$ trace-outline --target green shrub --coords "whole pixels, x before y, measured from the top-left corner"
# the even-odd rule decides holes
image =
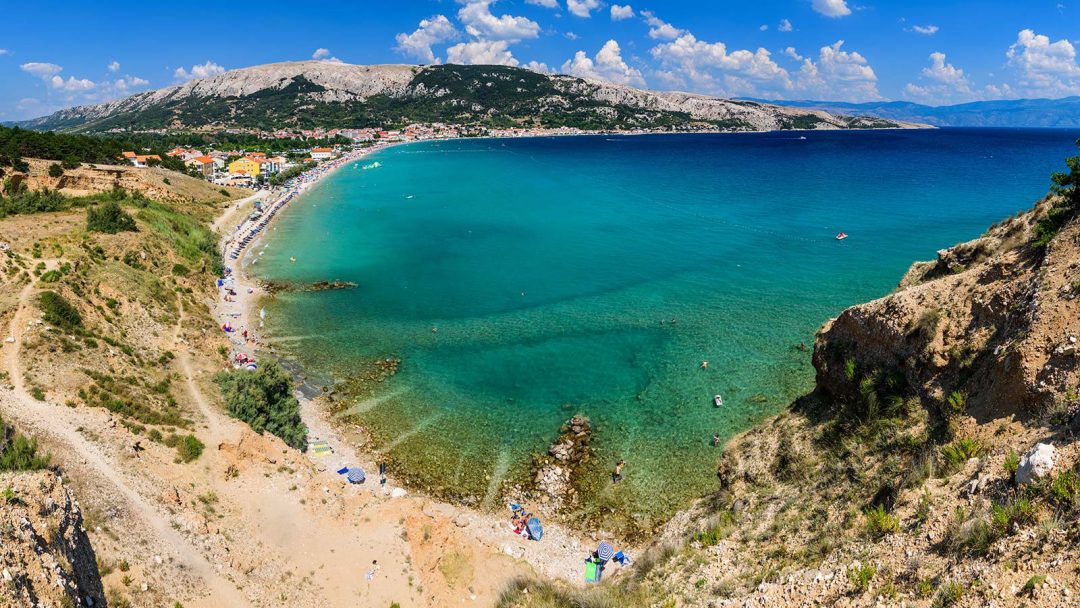
[[[45,394],[40,387],[35,386],[30,389],[30,393],[33,398],[39,401],[45,401]]]
[[[87,230],[91,232],[99,232],[111,234],[128,231],[138,231],[133,218],[125,212],[115,200],[109,200],[99,206],[87,208]]]
[[[959,414],[964,412],[966,408],[966,395],[959,391],[953,391],[946,400],[949,407],[949,412],[953,414]]]
[[[5,197],[0,197],[0,217],[11,215],[28,214],[60,211],[66,209],[70,206],[70,200],[56,191],[44,190],[32,191],[20,190]]]
[[[179,460],[186,463],[196,460],[204,450],[205,446],[198,438],[193,435],[186,435],[178,439],[176,444],[176,448]]]
[[[859,594],[865,594],[868,590],[871,581],[877,572],[877,568],[869,564],[865,564],[848,572],[849,579],[856,588]]]
[[[265,360],[256,371],[238,370],[220,373],[213,378],[222,391],[227,412],[232,416],[249,424],[258,433],[269,432],[281,438],[287,445],[302,450],[306,448],[305,427],[299,413],[299,404],[293,395],[291,379],[280,365],[270,360]]]
[[[1018,454],[1015,451],[1011,450],[1006,456],[1003,463],[1003,469],[1006,475],[1010,480],[1014,479],[1019,466],[1020,458]]]
[[[1005,536],[1011,533],[1014,526],[1029,525],[1035,522],[1037,514],[1036,506],[1027,497],[1019,497],[1009,504],[992,504],[990,515],[990,521],[994,531],[995,539]]]
[[[976,441],[968,438],[963,438],[941,448],[941,453],[945,461],[947,473],[951,473],[961,468],[969,459],[978,457],[982,455],[984,451],[984,447]]]
[[[1061,473],[1051,482],[1050,487],[1051,500],[1058,506],[1062,508],[1068,508],[1073,506],[1080,502],[1080,467],[1080,463],[1071,469],[1066,470]]]
[[[884,505],[878,505],[864,510],[864,514],[866,521],[866,533],[871,539],[878,540],[899,530],[899,520],[886,512]]]
[[[172,272],[174,275],[183,277],[189,275],[190,271],[187,267],[182,264],[177,263],[172,267]]]
[[[963,586],[956,582],[950,581],[941,587],[932,604],[933,608],[948,608],[957,604],[963,597],[965,590]]]
[[[59,281],[62,275],[58,270],[49,270],[42,274],[39,280],[43,283],[53,283]]]
[[[849,382],[854,382],[857,374],[857,361],[853,358],[848,358],[845,362],[845,376]]]
[[[44,321],[63,330],[70,331],[82,327],[82,319],[77,309],[58,293],[51,291],[45,291],[39,295],[39,305],[42,311]]]
[[[51,163],[48,168],[48,174],[50,177],[57,178],[62,176],[64,172],[63,168],[60,164],[56,163]]]
[[[1019,594],[1031,595],[1046,582],[1046,575],[1034,575],[1028,579],[1028,580],[1022,588]]]
[[[43,469],[49,466],[51,458],[49,454],[39,454],[37,441],[15,432],[0,419],[0,439],[6,439],[6,441],[0,441],[0,471],[23,471]]]

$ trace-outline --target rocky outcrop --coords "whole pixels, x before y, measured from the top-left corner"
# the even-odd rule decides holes
[[[95,554],[83,526],[82,514],[72,495],[55,473],[47,471],[0,474],[0,579],[0,596],[13,603],[7,605],[52,607],[71,606],[105,606],[105,599]]]
[[[590,419],[580,414],[572,417],[561,426],[559,436],[551,445],[545,455],[539,456],[534,461],[535,474],[529,487],[525,489],[515,488],[507,493],[512,496],[519,497],[541,513],[548,515],[563,512],[578,504],[580,497],[575,485],[578,473],[591,459],[590,443],[593,431]]]
[[[977,418],[1036,415],[1060,406],[1080,380],[1080,361],[1075,344],[1080,333],[1080,300],[1076,299],[1080,276],[1080,221],[1068,222],[1045,248],[1033,245],[1033,229],[1038,219],[1044,217],[1050,201],[1044,200],[1032,210],[996,225],[980,238],[939,252],[937,261],[916,263],[904,277],[898,290],[880,299],[845,310],[839,317],[826,323],[818,335],[813,358],[819,390],[837,399],[855,398],[859,379],[874,370],[900,373],[924,402],[964,408]]]

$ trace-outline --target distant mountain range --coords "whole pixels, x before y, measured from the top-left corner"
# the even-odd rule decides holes
[[[771,101],[753,98],[742,98],[746,100],[800,108],[815,109],[836,113],[868,115],[894,120],[922,123],[945,127],[1018,127],[1065,128],[1080,127],[1080,97],[1075,96],[1059,99],[1026,99],[987,101],[943,106],[930,106],[907,102],[883,102],[857,103],[814,101]]]
[[[270,64],[241,69],[105,103],[66,109],[42,118],[16,123],[23,128],[97,133],[112,130],[255,128],[267,131],[288,128],[393,126],[415,122],[440,122],[491,127],[572,127],[591,129],[681,128],[750,131],[796,129],[896,128],[912,126],[889,119],[836,115],[825,111],[775,106],[753,101],[737,101],[684,93],[647,91],[625,86],[504,66],[433,65],[429,66],[391,65],[362,66],[320,61],[307,61]]]

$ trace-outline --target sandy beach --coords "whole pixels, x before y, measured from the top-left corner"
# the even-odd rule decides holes
[[[334,425],[313,390],[296,390],[302,417],[309,430],[309,445],[319,445],[319,450],[308,449],[307,457],[324,476],[337,482],[330,491],[368,494],[388,516],[407,521],[437,514],[450,522],[474,547],[474,554],[486,561],[495,560],[500,566],[484,575],[487,593],[496,593],[511,577],[532,571],[581,585],[582,563],[602,537],[588,538],[550,522],[544,521],[545,535],[541,542],[532,542],[512,532],[509,509],[492,514],[436,501],[403,488],[390,471],[384,485],[379,484],[377,456],[353,448],[341,428]],[[226,279],[219,284],[215,312],[219,325],[230,324],[233,330],[228,335],[233,346],[232,361],[237,355],[257,361],[261,358],[278,355],[264,342],[259,300],[265,295],[251,271],[250,258],[258,248],[259,241],[273,229],[273,220],[280,211],[336,170],[385,147],[383,146],[348,155],[301,178],[289,187],[256,195],[240,201],[225,211],[214,225],[235,227],[223,233],[221,243],[225,253]],[[351,487],[336,471],[360,466],[367,474],[366,484]],[[262,201],[264,213],[258,220],[248,220],[256,200]],[[440,561],[442,547],[423,559]],[[386,541],[373,538],[364,542],[378,544]],[[414,553],[414,563],[422,559]]]

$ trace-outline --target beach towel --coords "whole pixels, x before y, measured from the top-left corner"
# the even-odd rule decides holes
[[[598,563],[590,559],[585,561],[585,570],[584,575],[586,583],[598,584],[601,581],[602,569]]]
[[[349,470],[348,467],[344,467],[336,471],[339,474],[343,475],[347,474]]]
[[[326,441],[316,441],[308,445],[310,450],[316,457],[323,457],[332,453],[333,453],[333,449]]]

